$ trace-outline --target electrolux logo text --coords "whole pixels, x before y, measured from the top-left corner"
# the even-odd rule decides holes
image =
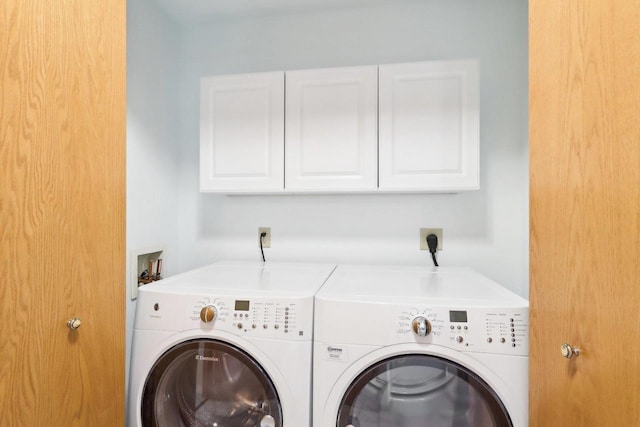
[[[217,357],[211,356],[213,357],[208,357],[200,355],[196,355],[195,358],[196,360],[200,361],[204,361],[219,362],[219,360]]]

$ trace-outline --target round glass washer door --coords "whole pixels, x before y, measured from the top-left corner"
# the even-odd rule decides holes
[[[503,404],[495,392],[477,374],[458,364],[439,357],[421,354],[410,354],[385,359],[371,366],[359,375],[348,388],[341,402],[337,417],[337,427],[512,427],[513,425]]]
[[[143,427],[282,427],[282,408],[274,384],[262,367],[250,356],[238,348],[224,342],[208,339],[197,339],[178,344],[167,351],[157,360],[148,376],[143,390],[141,414]]]

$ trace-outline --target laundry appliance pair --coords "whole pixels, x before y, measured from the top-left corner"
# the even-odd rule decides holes
[[[528,302],[472,271],[411,267],[345,266],[293,263],[221,262],[140,288],[134,330],[129,396],[129,426],[250,427],[308,427],[527,426]]]

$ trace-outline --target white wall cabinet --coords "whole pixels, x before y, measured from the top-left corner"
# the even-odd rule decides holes
[[[346,190],[373,191],[377,190],[377,66],[292,71],[286,73],[286,112],[285,189],[293,191],[342,191]]]
[[[203,78],[201,82],[200,159],[200,191],[241,192],[283,191],[284,183],[284,72],[261,73],[219,76]]]
[[[203,78],[201,88],[201,107],[200,180],[201,191],[232,193],[343,192],[455,192],[479,189],[479,81],[477,60],[462,60],[292,71],[280,72],[222,76]]]
[[[478,65],[475,60],[441,61],[386,65],[379,66],[379,186],[381,190],[461,191],[479,189],[479,94]]]

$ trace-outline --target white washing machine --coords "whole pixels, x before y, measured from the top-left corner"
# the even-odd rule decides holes
[[[505,426],[526,427],[528,420],[528,301],[472,270],[437,268],[369,266],[338,266],[315,298],[313,411],[314,427],[476,427]]]
[[[311,378],[313,315],[313,297],[336,266],[314,264],[221,262],[143,286],[139,290],[133,337],[129,398],[129,427],[206,427],[297,427],[310,425],[311,411]]]

